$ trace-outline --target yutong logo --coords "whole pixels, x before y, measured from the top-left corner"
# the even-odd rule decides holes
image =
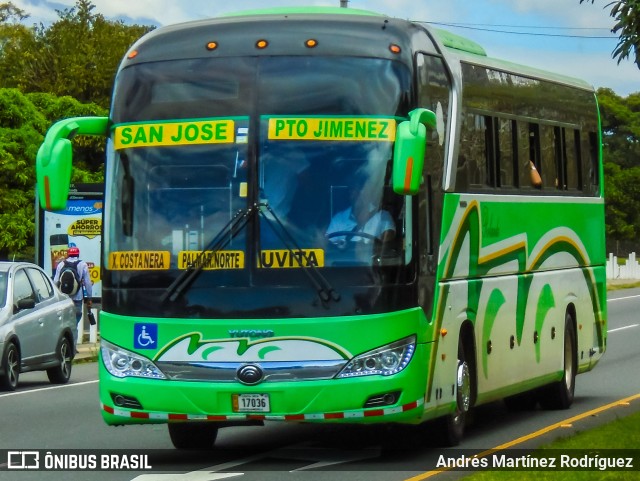
[[[274,330],[228,330],[229,334],[231,338],[267,338],[274,337]]]

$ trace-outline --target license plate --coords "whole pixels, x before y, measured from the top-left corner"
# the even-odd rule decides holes
[[[233,412],[259,412],[261,413],[270,412],[270,402],[268,394],[232,394]]]

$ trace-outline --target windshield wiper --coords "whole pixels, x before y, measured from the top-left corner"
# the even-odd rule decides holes
[[[242,231],[249,221],[255,214],[259,207],[255,205],[245,210],[241,208],[230,221],[216,234],[212,240],[196,257],[188,266],[186,270],[177,277],[167,288],[161,297],[161,303],[164,303],[168,300],[174,302],[195,280],[199,276],[203,269],[205,264],[203,261],[209,251],[218,252],[222,250]]]
[[[196,257],[189,265],[186,270],[177,277],[167,288],[160,299],[162,304],[168,301],[174,302],[193,283],[203,270],[205,264],[204,257],[208,255],[210,251],[214,253],[221,251],[243,230],[251,219],[257,213],[262,216],[289,252],[293,255],[303,259],[307,267],[302,266],[305,274],[313,286],[322,302],[327,303],[331,300],[336,302],[340,300],[341,296],[318,270],[316,265],[310,261],[308,254],[299,246],[291,234],[268,204],[263,202],[252,206],[245,210],[241,210],[215,235],[213,239]],[[272,220],[265,214],[264,209],[274,218]]]
[[[307,267],[301,266],[307,277],[313,286],[322,302],[327,303],[331,300],[336,302],[340,300],[341,296],[332,286],[326,278],[320,273],[315,264],[311,262],[308,255],[298,244],[293,236],[280,220],[276,214],[267,202],[262,202],[257,204],[258,212],[271,228],[291,255],[303,259]],[[273,221],[264,213],[265,208],[273,218]]]

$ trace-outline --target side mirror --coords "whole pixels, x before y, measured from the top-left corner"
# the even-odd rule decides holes
[[[32,298],[27,298],[23,299],[20,299],[17,304],[18,311],[23,310],[32,309],[35,307],[36,303],[34,299]]]
[[[77,135],[101,135],[106,136],[108,132],[108,117],[79,117],[62,120],[54,124],[47,133],[43,142],[38,151],[36,159],[37,188],[41,206],[49,210],[60,210],[65,208],[68,195],[71,177],[72,157],[72,145],[70,139]]]
[[[409,120],[401,122],[397,127],[394,151],[393,169],[392,180],[394,192],[401,195],[417,195],[422,178],[427,135],[426,125],[433,129],[436,125],[436,116],[434,112],[423,108],[419,108],[409,112]]]

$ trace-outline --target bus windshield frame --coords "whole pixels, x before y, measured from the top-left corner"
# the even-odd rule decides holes
[[[239,57],[231,58],[179,60],[138,64],[122,69],[116,82],[112,118],[113,122],[107,176],[114,186],[107,200],[110,214],[105,215],[109,235],[105,240],[105,257],[115,285],[130,287],[144,283],[162,287],[182,271],[206,259],[203,273],[208,285],[246,286],[257,284],[299,284],[301,266],[334,270],[393,271],[393,279],[407,279],[413,259],[412,197],[395,195],[390,186],[391,161],[396,122],[405,116],[411,89],[411,70],[401,62],[375,58],[335,57]],[[244,227],[220,245],[218,252],[200,253],[233,217],[258,204],[264,207]],[[331,220],[356,205],[367,211],[351,233],[331,237],[330,225],[348,226]],[[355,284],[376,284],[388,276],[360,275]],[[375,239],[381,229],[391,229],[395,235],[391,244]],[[168,276],[158,276],[157,270],[168,270]]]

